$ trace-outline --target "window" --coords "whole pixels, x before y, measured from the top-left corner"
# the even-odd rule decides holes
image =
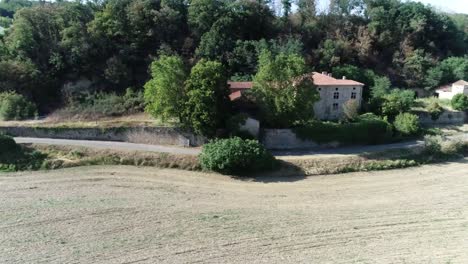
[[[337,110],[338,110],[339,105],[337,104],[339,103],[333,103],[333,105],[332,109],[336,111]]]
[[[357,93],[356,92],[352,92],[351,95],[351,99],[356,99],[357,97]]]
[[[333,98],[335,99],[339,99],[339,92],[334,92]]]
[[[336,91],[340,90],[338,89],[340,88],[335,88]]]
[[[353,90],[356,90],[355,86],[354,88],[353,86]]]
[[[318,91],[321,91],[323,89],[319,88],[318,87]]]

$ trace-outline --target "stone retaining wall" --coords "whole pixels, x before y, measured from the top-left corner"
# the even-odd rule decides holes
[[[290,129],[263,129],[262,141],[263,145],[268,149],[277,149],[275,150],[284,149],[309,149],[318,148],[322,147],[322,146],[313,141],[303,140],[299,139],[294,132]]]
[[[55,138],[60,139],[90,140],[111,141],[118,141],[134,143],[161,145],[174,145],[187,147],[192,146],[199,146],[206,142],[206,139],[181,130],[177,128],[161,127],[122,127],[100,128],[70,128],[58,127],[54,128],[32,127],[0,127],[0,132],[2,132],[17,137]]]
[[[441,114],[437,120],[433,120],[429,112],[421,112],[420,112],[415,113],[419,116],[420,122],[423,125],[450,125],[448,124],[459,125],[465,123],[467,117],[465,112],[453,111],[445,111]]]

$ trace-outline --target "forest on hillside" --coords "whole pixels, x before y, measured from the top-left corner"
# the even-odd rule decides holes
[[[459,79],[468,79],[468,15],[443,13],[420,3],[395,0],[332,0],[326,11],[318,12],[316,0],[281,0],[279,5],[267,0],[123,0],[55,1],[1,0],[0,5],[0,92],[11,91],[22,94],[37,104],[42,113],[50,111],[66,103],[67,97],[74,93],[111,92],[123,94],[130,87],[138,92],[150,78],[149,65],[161,55],[179,55],[188,69],[202,59],[220,62],[226,70],[225,74],[232,80],[251,80],[257,69],[259,52],[266,49],[273,53],[293,53],[302,56],[310,70],[332,72],[335,76],[345,75],[367,84],[370,90],[376,77],[388,77],[393,86],[405,89],[422,88],[429,90]],[[75,87],[71,84],[88,79],[87,87]]]

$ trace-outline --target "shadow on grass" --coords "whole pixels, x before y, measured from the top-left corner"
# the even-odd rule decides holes
[[[294,182],[304,180],[307,176],[304,170],[300,167],[288,162],[282,160],[278,160],[279,164],[278,169],[271,171],[251,173],[244,173],[241,175],[231,175],[231,177],[237,180],[246,181],[266,183]]]

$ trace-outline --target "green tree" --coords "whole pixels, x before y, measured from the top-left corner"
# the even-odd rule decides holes
[[[215,136],[217,128],[222,128],[230,113],[229,104],[227,81],[224,68],[221,63],[213,61],[201,60],[192,68],[190,75],[185,85],[187,100],[184,105],[182,116],[182,120],[186,126],[192,128],[195,133],[211,137]]]
[[[468,110],[468,96],[463,94],[458,94],[454,96],[451,101],[451,106],[452,104],[453,109],[461,111]]]
[[[159,118],[164,121],[171,118],[177,118],[181,121],[181,115],[184,104],[184,83],[187,77],[183,62],[181,58],[176,56],[167,56],[163,55],[151,64],[151,73],[152,79],[145,84],[145,93],[146,111],[156,118]]]
[[[277,55],[273,55],[270,51],[264,50],[261,54],[259,60],[259,68],[254,80],[253,93],[259,106],[263,118],[267,125],[271,127],[281,128],[290,127],[296,122],[304,122],[312,119],[314,115],[313,108],[315,102],[319,100],[319,96],[310,76],[305,76],[308,72],[304,59],[298,55],[281,53]]]
[[[411,90],[406,90],[394,89],[389,93],[382,98],[384,99],[382,104],[381,109],[382,114],[392,120],[400,113],[408,112],[414,104],[415,96],[415,92]]]

